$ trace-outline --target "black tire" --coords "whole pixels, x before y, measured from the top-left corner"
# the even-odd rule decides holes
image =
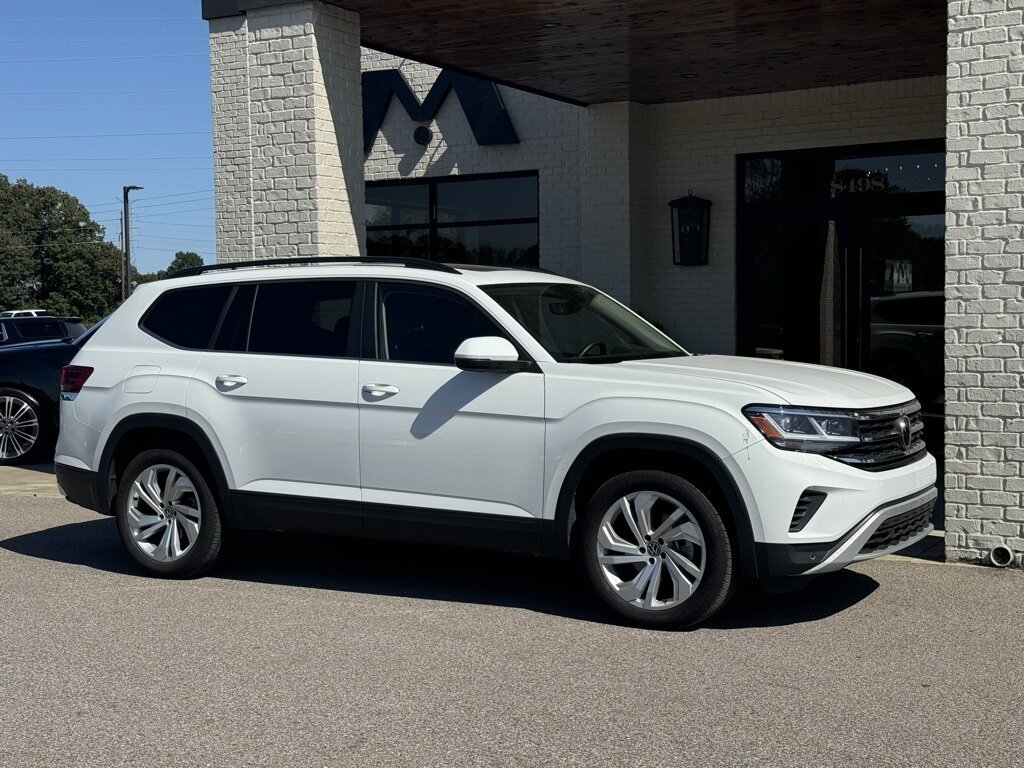
[[[49,415],[36,398],[24,391],[12,388],[0,388],[0,398],[15,398],[29,406],[38,425],[38,433],[34,443],[29,450],[18,456],[7,458],[0,457],[0,466],[8,465],[29,464],[53,460],[53,452],[55,441],[53,425]]]
[[[580,529],[577,551],[586,578],[601,601],[629,623],[647,628],[672,629],[694,626],[708,619],[726,604],[738,585],[736,546],[720,513],[703,493],[691,483],[671,473],[645,470],[624,473],[611,479],[600,487],[589,502]],[[646,608],[632,604],[618,595],[598,561],[598,536],[604,516],[620,499],[641,491],[652,491],[682,503],[699,527],[705,544],[702,552],[704,571],[692,594],[674,607]]]
[[[169,450],[158,449],[143,452],[130,462],[120,476],[116,504],[116,517],[118,532],[125,547],[136,562],[152,573],[168,578],[191,578],[209,571],[216,563],[221,552],[223,524],[217,503],[204,476],[192,462],[180,454]],[[157,465],[170,465],[186,476],[193,486],[202,514],[199,532],[194,542],[178,559],[167,562],[161,562],[146,554],[132,536],[128,519],[129,505],[131,501],[133,483],[148,468]]]

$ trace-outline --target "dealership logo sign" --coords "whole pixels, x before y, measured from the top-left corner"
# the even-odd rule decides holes
[[[410,88],[399,69],[364,72],[362,76],[364,151],[369,152],[386,116],[392,97],[396,97],[412,120],[417,123],[425,123],[434,119],[450,92],[454,92],[460,103],[478,145],[518,144],[519,140],[497,88],[493,82],[443,69],[422,104]],[[418,131],[416,138],[417,143],[422,143],[423,131]]]

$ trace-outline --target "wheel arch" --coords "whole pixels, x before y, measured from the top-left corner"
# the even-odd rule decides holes
[[[105,442],[98,466],[96,496],[101,513],[114,514],[113,505],[116,495],[118,474],[136,454],[144,450],[163,448],[178,451],[196,465],[216,495],[218,503],[228,525],[233,525],[234,516],[228,484],[221,461],[212,441],[199,425],[185,417],[168,414],[137,414],[126,417],[116,425]]]
[[[587,445],[575,458],[559,489],[554,519],[544,523],[544,553],[563,558],[570,554],[577,523],[576,502],[585,505],[597,487],[615,473],[638,469],[662,469],[678,474],[698,486],[724,514],[727,526],[736,538],[739,549],[742,573],[753,578],[758,574],[755,541],[748,508],[731,473],[721,460],[705,446],[685,438],[643,434],[623,434],[599,438]]]

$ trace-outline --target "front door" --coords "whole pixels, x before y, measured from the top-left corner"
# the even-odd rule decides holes
[[[360,462],[366,532],[394,537],[447,540],[449,536],[475,531],[489,547],[532,550],[539,546],[544,454],[544,380],[541,372],[500,373],[459,370],[454,363],[454,351],[464,339],[479,336],[509,336],[478,305],[450,289],[409,281],[382,281],[377,285],[373,311],[376,360],[364,360],[360,366]]]

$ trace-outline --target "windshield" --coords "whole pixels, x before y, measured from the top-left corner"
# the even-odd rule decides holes
[[[482,286],[483,290],[509,313],[559,362],[596,363],[611,363],[632,360],[684,356],[688,353],[647,322],[596,289],[578,284],[555,283],[551,284],[509,284]]]

